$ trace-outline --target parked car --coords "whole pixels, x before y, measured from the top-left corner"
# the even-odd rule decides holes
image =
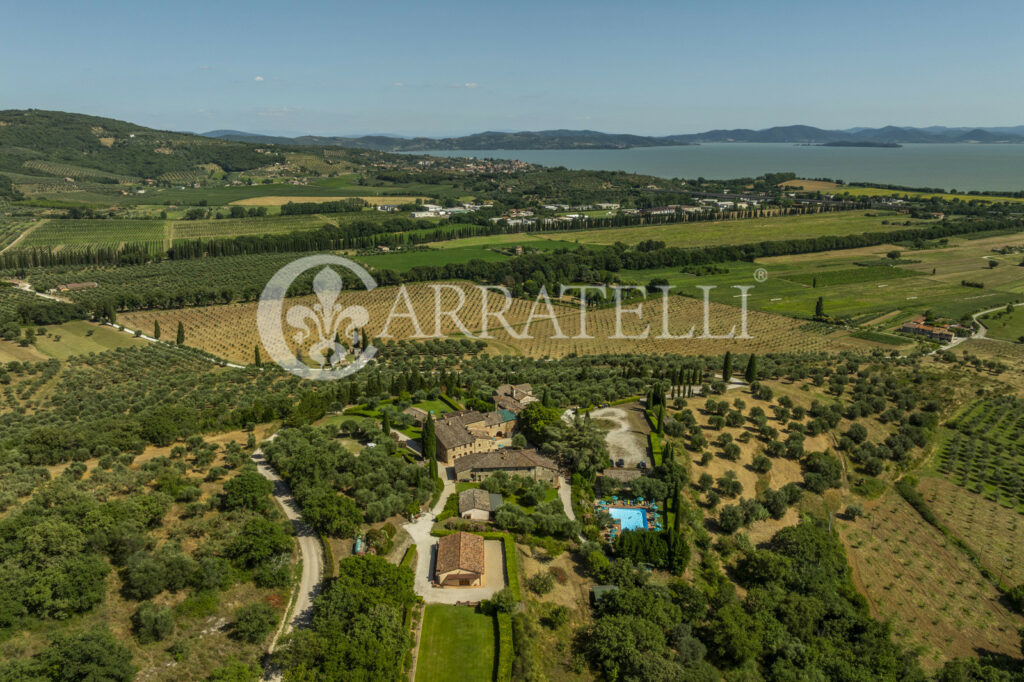
[[[639,469],[644,470],[647,468],[647,463],[645,462],[640,462],[638,466]]]
[[[617,467],[621,468],[625,466],[625,462],[624,459],[619,458],[616,463]]]

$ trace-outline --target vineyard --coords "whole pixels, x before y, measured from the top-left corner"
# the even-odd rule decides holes
[[[1024,511],[1024,401],[1012,396],[997,396],[977,402],[947,424],[949,430],[940,447],[938,469],[953,482],[990,500]]]
[[[801,322],[772,314],[750,312],[748,319],[750,339],[726,341],[696,338],[685,340],[656,338],[662,334],[661,301],[646,303],[643,321],[627,312],[622,313],[622,337],[642,334],[645,326],[650,325],[649,338],[636,340],[616,337],[616,313],[613,308],[588,312],[586,334],[594,338],[557,338],[580,336],[580,315],[578,306],[554,305],[557,322],[540,319],[548,312],[543,305],[538,306],[532,322],[526,327],[534,302],[515,298],[506,316],[516,335],[509,334],[494,317],[487,323],[493,346],[510,353],[536,357],[561,358],[573,353],[583,355],[630,352],[656,354],[715,355],[731,349],[734,353],[823,352],[859,348],[841,335],[828,336],[800,329]],[[234,362],[251,363],[257,339],[255,302],[177,310],[143,311],[121,314],[117,320],[128,327],[150,333],[156,320],[165,334],[173,333],[179,321],[185,326],[186,343]],[[361,305],[370,313],[365,329],[372,338],[380,335],[394,305],[396,314],[388,331],[397,339],[411,338],[415,332],[411,318],[398,316],[408,312],[395,287],[382,287],[371,292],[346,290],[339,299],[341,306]],[[696,324],[695,338],[702,333],[704,303],[683,297],[669,298],[669,334],[684,334]],[[434,291],[428,284],[413,284],[406,287],[422,333],[428,335],[434,332]],[[472,334],[481,331],[482,296],[477,286],[458,282],[467,299],[458,316]],[[740,309],[713,303],[710,309],[711,334],[726,334],[733,325],[739,334]],[[454,290],[442,289],[442,309],[456,309],[459,297]],[[449,318],[442,318],[441,332],[446,335],[460,332]],[[490,311],[501,310],[504,302],[491,293],[488,305]],[[312,305],[313,296],[291,299],[294,304]],[[309,340],[301,349],[308,352]]]
[[[138,182],[139,178],[128,176],[122,176],[100,170],[81,167],[67,164],[38,160],[29,160],[23,164],[25,168],[60,177],[83,178],[102,178],[115,180],[120,183]]]
[[[75,248],[80,250],[86,247],[113,248],[129,245],[143,245],[151,252],[161,252],[166,246],[166,222],[158,220],[80,220],[63,219],[48,221],[36,228],[23,240],[18,244],[18,248],[49,247]]]
[[[33,226],[37,221],[25,218],[12,218],[0,217],[0,251],[1,251],[13,244],[18,238],[22,234]]]
[[[150,334],[158,321],[165,339],[172,339],[179,322],[184,326],[186,344],[236,363],[248,364],[253,361],[255,347],[260,344],[257,328],[257,302],[162,311],[141,311],[120,315],[117,320],[126,327]],[[343,291],[337,300],[340,307],[363,306],[369,314],[369,321],[364,328],[370,337],[380,337],[400,289],[388,287],[371,291]],[[434,290],[427,284],[408,285],[409,299],[423,335],[434,333]],[[466,301],[459,316],[471,332],[478,331],[483,299],[479,288],[465,283],[456,283]],[[389,334],[398,340],[412,338],[416,333],[413,321],[400,315],[409,313],[403,301],[399,299],[394,317],[388,328]],[[522,324],[529,316],[531,302],[515,299],[505,317],[512,326]],[[441,289],[441,305],[446,311],[458,307],[459,295],[453,288]],[[291,353],[301,349],[303,357],[307,356],[311,346],[319,338],[309,338],[300,343],[287,336]],[[301,305],[311,306],[318,301],[314,295],[291,298],[285,309]],[[491,292],[488,296],[488,310],[498,311],[503,308],[504,300]],[[442,317],[441,334],[457,334],[459,330],[451,319]],[[264,359],[270,358],[264,347],[261,352]],[[285,325],[284,330],[294,332],[298,330]],[[504,334],[495,330],[495,337],[503,338]],[[493,320],[490,324],[492,329],[500,324]],[[346,339],[344,324],[339,330]]]
[[[231,218],[212,220],[178,221],[170,223],[170,235],[172,240],[178,239],[223,238],[248,235],[283,234],[296,231],[317,229],[329,221],[315,215],[298,215],[294,216]]]

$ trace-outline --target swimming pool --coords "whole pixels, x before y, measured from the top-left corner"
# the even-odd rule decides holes
[[[622,530],[644,530],[648,529],[647,511],[644,509],[631,508],[609,507],[608,511],[612,518],[620,521]]]

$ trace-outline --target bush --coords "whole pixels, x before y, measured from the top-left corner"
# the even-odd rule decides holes
[[[553,576],[549,573],[539,573],[526,580],[526,586],[533,592],[539,595],[545,595],[553,590],[555,581]]]
[[[236,613],[231,635],[235,638],[250,643],[260,643],[275,626],[277,619],[275,611],[270,605],[263,602],[258,602],[241,607]]]
[[[560,605],[553,605],[550,609],[541,619],[542,624],[551,629],[557,629],[569,621],[570,614],[567,607]]]
[[[140,645],[162,640],[171,635],[174,630],[174,618],[171,610],[166,607],[156,605],[151,602],[142,602],[131,618],[133,632]]]
[[[1007,597],[1012,607],[1019,613],[1024,614],[1024,583],[1023,583],[1013,588],[1007,593]]]

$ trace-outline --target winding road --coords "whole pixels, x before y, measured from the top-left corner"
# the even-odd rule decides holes
[[[317,535],[302,519],[300,507],[292,495],[288,486],[267,462],[261,447],[253,452],[252,457],[260,474],[273,484],[273,496],[294,528],[299,547],[302,564],[302,573],[291,608],[291,618],[282,621],[268,648],[268,653],[272,653],[280,636],[289,632],[296,627],[308,626],[311,621],[313,609],[313,601],[319,591],[324,570],[323,559],[323,548]],[[280,673],[268,670],[263,680],[271,681],[280,679]]]

